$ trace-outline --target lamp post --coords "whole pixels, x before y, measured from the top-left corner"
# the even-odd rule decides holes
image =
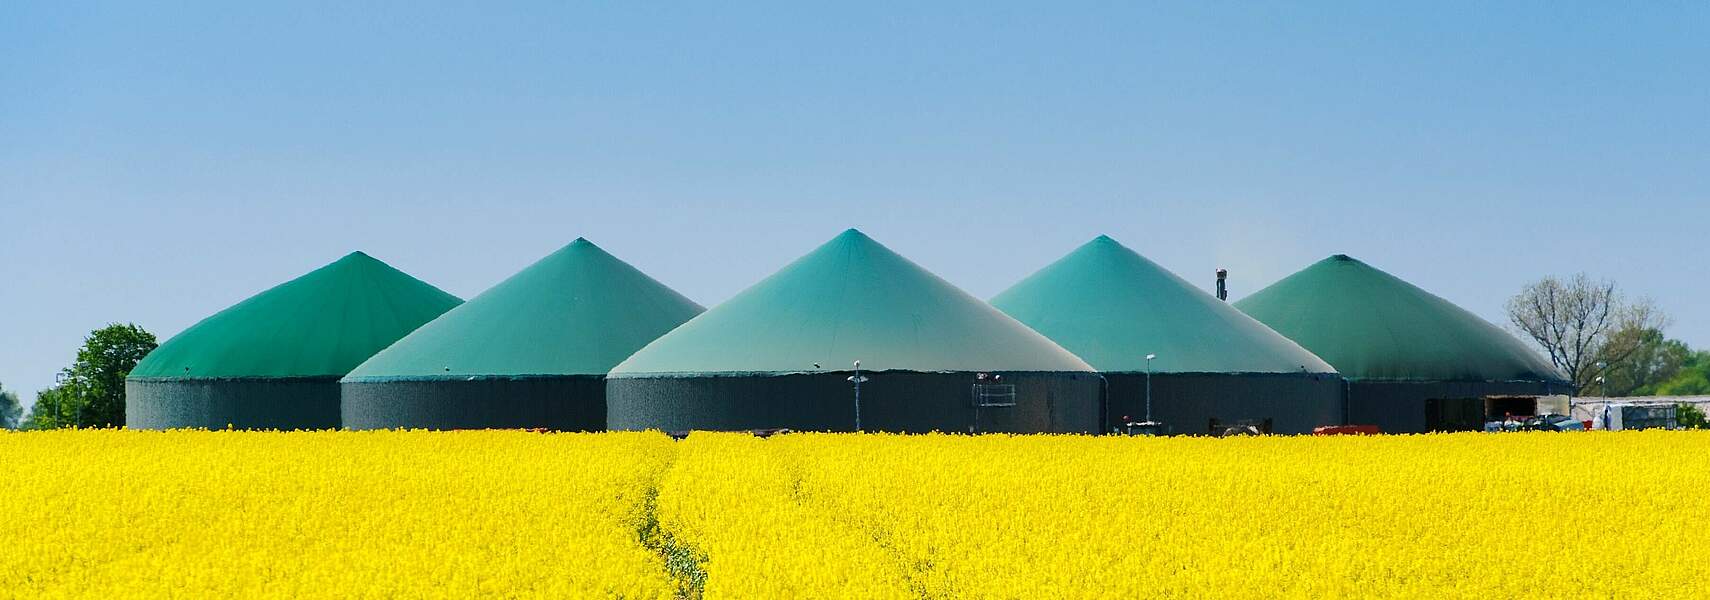
[[[1604,375],[1607,369],[1607,363],[1604,361],[1597,361],[1595,364],[1598,370],[1599,375],[1594,379],[1599,385],[1599,395],[1605,398],[1608,398],[1606,380]]]
[[[860,384],[868,380],[868,378],[862,375],[860,369],[861,360],[856,360],[853,362],[854,370],[854,374],[846,379],[853,383],[854,401],[854,418],[855,430],[858,432],[862,430],[860,411]]]
[[[1158,356],[1154,353],[1145,355],[1147,369],[1147,373],[1145,385],[1145,395],[1146,423],[1153,423],[1151,404],[1151,396],[1152,361]]]

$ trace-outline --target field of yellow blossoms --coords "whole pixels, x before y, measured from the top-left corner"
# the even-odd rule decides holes
[[[7,481],[0,498],[0,597],[606,597],[661,598],[888,597],[911,598],[1154,597],[1683,597],[1703,594],[1710,570],[1710,433],[1675,432],[1476,434],[1371,437],[1141,438],[1062,436],[917,436],[798,434],[770,438],[698,433],[678,442],[655,433],[543,434],[520,432],[141,432],[108,430],[0,434]]]

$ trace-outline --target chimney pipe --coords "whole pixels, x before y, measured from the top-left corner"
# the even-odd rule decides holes
[[[1216,272],[1216,285],[1215,294],[1218,299],[1223,301],[1227,301],[1227,290],[1226,286],[1227,270],[1219,267]]]

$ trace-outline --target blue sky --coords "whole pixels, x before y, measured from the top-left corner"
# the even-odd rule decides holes
[[[0,5],[0,382],[29,398],[70,361],[83,335],[108,321],[135,321],[164,338],[238,300],[359,248],[465,298],[578,236],[585,236],[705,305],[715,304],[851,225],[984,298],[1103,232],[1196,282],[1227,266],[1236,298],[1332,253],[1350,253],[1500,323],[1502,302],[1531,278],[1585,271],[1657,300],[1675,319],[1672,335],[1710,347],[1710,37],[1710,5],[1703,3],[1325,3],[1253,6],[1219,3],[855,3],[842,7],[787,3],[720,6],[378,3],[356,8],[335,4],[172,3],[168,6],[10,2]]]

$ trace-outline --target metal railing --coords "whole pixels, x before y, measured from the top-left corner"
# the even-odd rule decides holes
[[[1008,407],[1016,405],[1016,393],[1014,384],[976,384],[972,386],[973,390],[972,399],[975,407]]]

